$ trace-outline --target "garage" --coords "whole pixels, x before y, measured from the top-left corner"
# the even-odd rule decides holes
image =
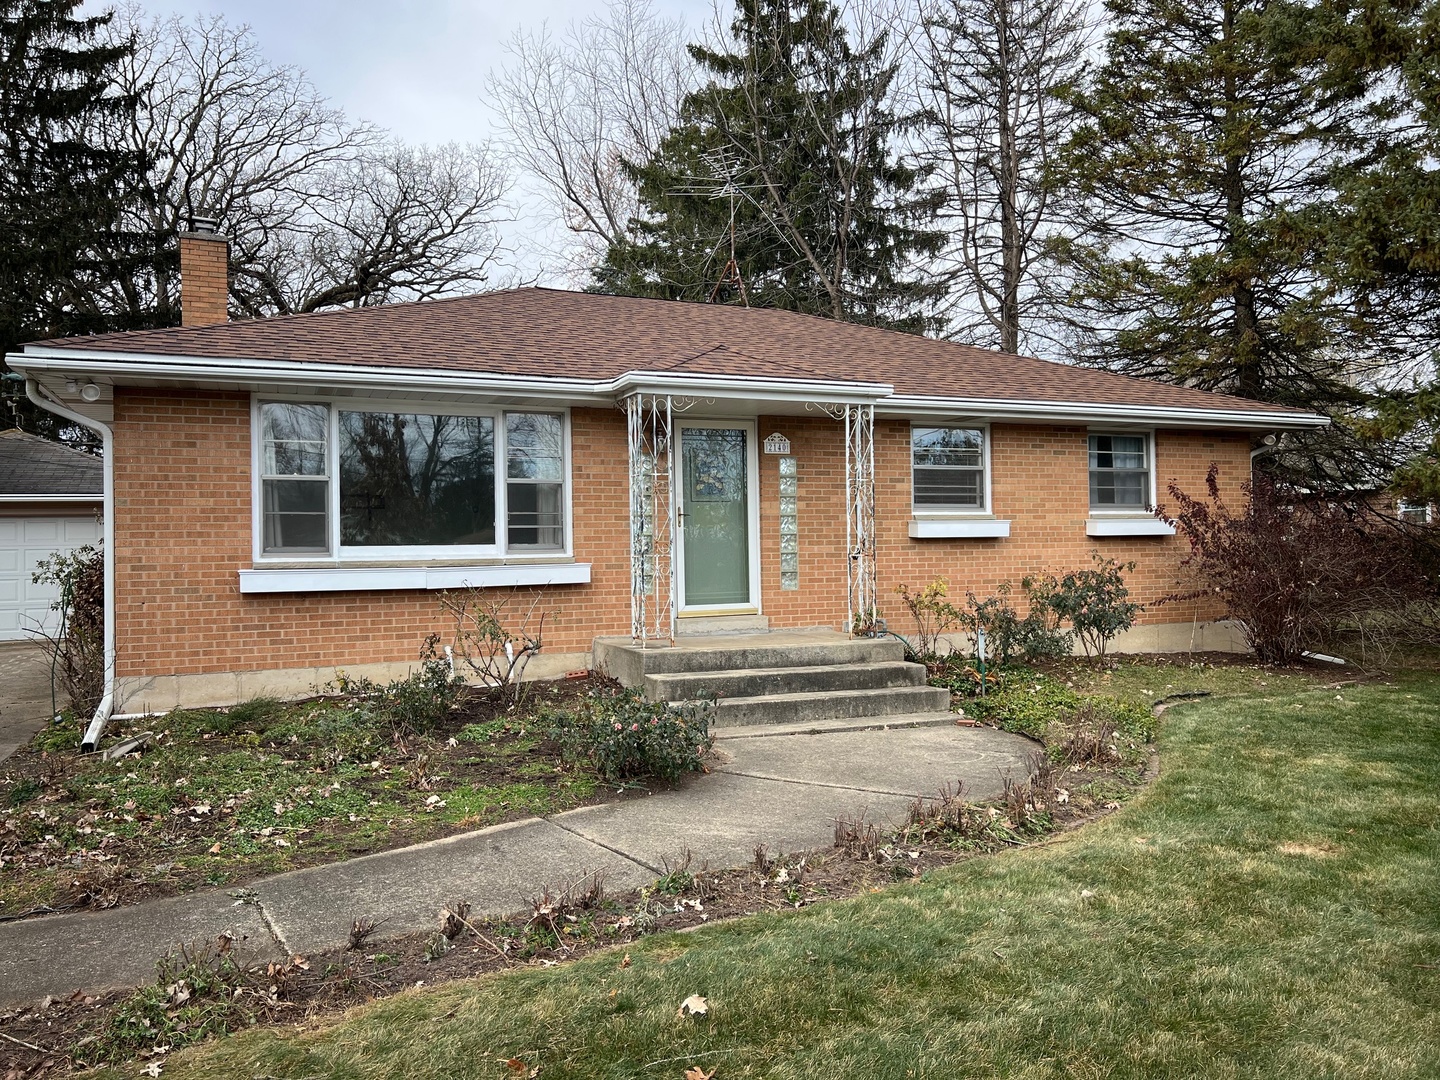
[[[37,564],[56,552],[69,552],[86,545],[98,545],[102,535],[100,513],[102,508],[103,468],[99,458],[15,429],[0,431],[0,642],[34,640],[36,628],[55,629],[58,617],[50,608],[59,596],[55,586],[35,584],[32,579]]]

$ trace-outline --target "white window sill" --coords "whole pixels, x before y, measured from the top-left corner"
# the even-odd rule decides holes
[[[460,567],[450,566],[414,567],[333,567],[239,570],[241,594],[406,590],[435,590],[477,587],[535,586],[590,583],[591,564],[574,562]]]
[[[913,518],[909,524],[909,537],[919,539],[942,538],[1007,538],[1010,534],[1010,521],[986,517],[956,518]]]
[[[1143,516],[1091,517],[1086,522],[1086,535],[1093,537],[1152,536],[1170,536],[1175,534],[1175,528],[1173,524],[1152,516]]]

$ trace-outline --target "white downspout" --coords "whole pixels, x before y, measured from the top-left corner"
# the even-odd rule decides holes
[[[55,399],[33,378],[26,377],[26,397],[39,407],[96,432],[101,437],[103,461],[103,497],[102,508],[104,595],[103,639],[104,673],[101,700],[82,740],[82,752],[94,750],[113,711],[116,681],[115,562],[113,485],[113,432],[109,426],[72,410]]]

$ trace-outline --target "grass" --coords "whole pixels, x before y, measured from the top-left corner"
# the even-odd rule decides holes
[[[1432,1077],[1440,1071],[1440,681],[1419,674],[1380,684],[1328,689],[1313,678],[1269,676],[1251,669],[1223,673],[1240,693],[1177,706],[1161,722],[1161,776],[1147,792],[1109,818],[1051,844],[960,864],[908,885],[787,915],[758,917],[655,938],[561,968],[532,970],[398,995],[311,1030],[252,1030],[174,1055],[166,1077],[503,1077],[513,1057],[545,1077],[676,1077],[693,1064],[723,1080],[739,1077]],[[1153,670],[1112,675],[1107,693],[1153,693]],[[678,1017],[680,1002],[696,992],[710,1001],[704,1017]]]
[[[150,729],[158,735],[144,754],[113,762],[77,752],[73,731],[61,724],[39,734],[28,749],[0,767],[0,914],[13,915],[42,906],[100,906],[203,887],[239,883],[268,874],[532,815],[554,813],[595,799],[601,784],[592,767],[566,764],[530,718],[532,713],[557,693],[575,693],[577,687],[554,683],[511,712],[470,722],[477,709],[488,716],[494,703],[470,696],[425,734],[395,728],[394,717],[364,698],[336,698],[289,704],[261,698],[224,710],[183,710],[115,725],[111,738]]]

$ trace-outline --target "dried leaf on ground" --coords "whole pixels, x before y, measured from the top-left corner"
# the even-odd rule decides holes
[[[708,1002],[706,998],[698,994],[692,994],[683,1001],[679,1010],[680,1015],[702,1016],[708,1014]]]

